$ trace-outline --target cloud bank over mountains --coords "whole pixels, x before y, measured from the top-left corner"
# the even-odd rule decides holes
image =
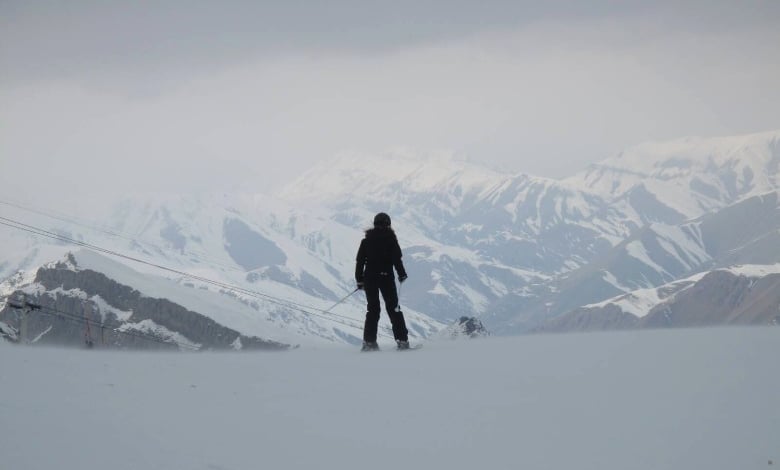
[[[476,8],[460,2],[403,2],[390,8],[360,6],[360,2],[338,2],[327,7],[281,2],[246,3],[170,2],[159,6],[105,5],[5,2],[0,8],[0,65],[4,71],[0,91],[0,159],[14,171],[2,173],[0,184],[9,191],[56,201],[62,192],[85,205],[93,194],[139,191],[209,191],[241,186],[271,192],[322,160],[344,152],[376,154],[401,145],[422,154],[437,150],[462,155],[508,171],[558,178],[568,176],[637,142],[664,140],[690,135],[733,135],[778,128],[780,66],[775,59],[780,11],[770,2],[704,2],[604,3],[556,2],[544,7],[528,2],[489,2]]]

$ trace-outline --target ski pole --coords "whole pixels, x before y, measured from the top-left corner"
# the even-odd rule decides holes
[[[400,302],[403,282],[399,282],[398,287],[398,303],[396,307],[396,312],[400,312],[401,310]],[[419,336],[409,331],[408,336],[416,338],[419,338]]]
[[[329,308],[326,310],[322,312],[324,313],[330,313],[332,309],[344,302],[356,292],[360,289],[356,288],[355,289],[343,298],[337,302]]]
[[[399,282],[398,287],[398,291],[397,295],[398,299],[395,309],[396,312],[400,312],[401,310],[400,304],[401,296],[401,292],[403,283],[401,282]]]

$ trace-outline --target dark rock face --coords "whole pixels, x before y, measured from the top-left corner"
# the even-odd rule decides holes
[[[537,332],[596,331],[647,328],[669,328],[729,325],[780,325],[780,274],[771,274],[761,277],[749,277],[728,271],[717,270],[709,273],[691,285],[669,294],[667,299],[650,310],[646,316],[639,318],[610,303],[598,307],[580,308],[550,320],[533,331]]]
[[[677,295],[673,300],[655,307],[641,322],[642,327],[658,328],[663,327],[684,327],[726,325],[765,325],[774,324],[780,312],[780,274],[773,274],[760,278],[750,278],[725,271],[715,271],[708,274],[693,286]]]
[[[101,273],[89,270],[72,271],[61,264],[52,268],[40,268],[35,281],[45,288],[43,292],[27,296],[28,301],[41,306],[41,310],[35,310],[28,315],[28,339],[43,344],[76,346],[85,345],[98,347],[144,349],[174,349],[183,344],[196,344],[200,350],[219,349],[279,350],[288,349],[289,345],[247,336],[217,323],[209,317],[187,309],[169,300],[142,296],[137,290],[114,281]],[[21,313],[7,306],[0,313],[13,329],[18,330],[21,323]],[[101,312],[100,308],[92,299],[96,295],[118,311],[131,312],[129,318],[120,319],[114,312]],[[139,331],[129,327],[142,322],[164,328],[165,332],[157,331]],[[76,296],[65,293],[77,288],[87,295]]]
[[[569,314],[556,318],[536,328],[533,332],[569,332],[573,331],[582,332],[612,330],[623,330],[637,328],[639,327],[639,319],[635,316],[624,312],[619,308],[613,305],[607,305],[597,309],[587,309],[583,308],[577,309]]]

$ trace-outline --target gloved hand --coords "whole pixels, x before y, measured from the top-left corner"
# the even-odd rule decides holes
[[[399,282],[402,283],[409,277],[405,274],[399,276]]]
[[[362,281],[357,281],[357,289],[359,290],[363,290],[364,288],[364,282]]]

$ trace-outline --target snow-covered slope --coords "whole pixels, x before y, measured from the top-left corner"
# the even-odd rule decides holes
[[[615,470],[766,469],[768,461],[780,461],[780,407],[775,405],[780,394],[780,374],[775,373],[780,352],[780,330],[752,328],[635,332],[619,334],[564,335],[430,342],[420,351],[399,353],[392,351],[364,354],[343,346],[323,347],[271,354],[158,354],[24,348],[0,343],[2,399],[0,409],[0,466],[5,469],[47,470],[56,468],[88,470],[187,469],[195,470],[340,468],[377,470],[407,468],[460,470],[474,468]]]
[[[631,224],[621,213],[613,210],[598,196],[577,190],[554,180],[526,175],[500,173],[446,156],[432,158],[405,156],[378,156],[344,157],[326,162],[309,171],[282,191],[281,197],[293,203],[316,203],[334,213],[336,219],[355,226],[363,226],[373,213],[383,211],[391,213],[398,227],[417,231],[426,238],[474,251],[486,260],[544,275],[565,271],[581,265],[589,259],[616,243],[630,232]]]

